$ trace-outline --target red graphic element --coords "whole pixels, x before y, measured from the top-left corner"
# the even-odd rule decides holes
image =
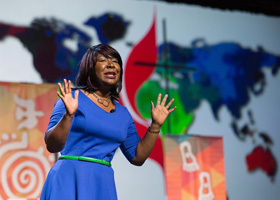
[[[268,176],[272,177],[275,175],[276,171],[276,162],[274,158],[269,149],[269,148],[264,149],[262,146],[259,146],[255,148],[252,153],[251,153],[246,156],[246,160],[249,172],[253,171],[259,168],[263,170]]]
[[[146,80],[148,79],[155,69],[155,66],[148,66],[136,64],[135,62],[148,63],[156,63],[157,59],[156,33],[155,24],[156,26],[156,18],[154,17],[152,26],[149,31],[143,39],[133,48],[131,53],[127,61],[124,75],[125,85],[128,101],[129,101],[133,109],[138,116],[142,118],[138,110],[136,103],[136,97],[137,91]],[[163,154],[161,138],[159,136],[158,138],[153,151],[149,157],[157,162],[163,167]],[[148,128],[136,121],[135,122],[136,127],[141,139],[144,136]]]
[[[125,73],[125,85],[129,101],[134,110],[138,112],[136,105],[135,98],[138,89],[142,84],[153,72],[155,68],[155,66],[148,66],[135,64],[135,62],[152,63],[156,63],[157,59],[157,51],[155,33],[155,17],[151,28],[147,34],[133,49],[130,55],[126,64]]]

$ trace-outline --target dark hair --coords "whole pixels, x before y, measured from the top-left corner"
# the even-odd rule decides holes
[[[77,89],[83,89],[88,92],[94,92],[99,89],[98,87],[97,80],[98,82],[95,72],[95,66],[97,61],[97,57],[99,53],[106,57],[113,57],[117,59],[119,64],[121,68],[121,71],[120,78],[116,85],[111,91],[111,98],[117,100],[118,102],[119,98],[119,94],[122,88],[122,77],[123,73],[122,62],[121,56],[119,54],[115,49],[110,46],[106,44],[100,44],[93,46],[88,49],[82,58],[80,62],[80,66],[75,82]]]

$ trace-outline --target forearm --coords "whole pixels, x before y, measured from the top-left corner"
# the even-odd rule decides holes
[[[138,143],[136,151],[136,154],[132,162],[132,164],[139,166],[141,166],[149,156],[151,153],[153,149],[159,134],[158,134],[160,130],[160,126],[153,123],[152,123],[150,127],[150,129],[148,129],[145,135],[142,140]],[[158,133],[155,133],[156,132]]]
[[[52,153],[56,153],[62,150],[63,149],[67,139],[69,131],[70,131],[71,124],[73,117],[74,116],[70,116],[65,113],[59,122],[53,127],[49,129],[46,133],[45,137],[45,141],[48,151]]]

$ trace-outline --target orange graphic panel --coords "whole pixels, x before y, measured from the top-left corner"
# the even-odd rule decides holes
[[[38,199],[48,172],[55,161],[55,155],[48,152],[45,147],[44,138],[44,134],[54,105],[57,99],[56,93],[57,87],[55,84],[30,84],[16,83],[0,82],[0,168],[0,199]]]
[[[221,137],[209,137],[185,135],[166,135],[164,143],[165,153],[164,159],[165,161],[165,171],[167,191],[168,200],[182,200],[186,199],[191,200],[226,200],[225,178],[223,148],[223,141]]]

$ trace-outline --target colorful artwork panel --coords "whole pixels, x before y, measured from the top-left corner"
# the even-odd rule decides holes
[[[165,171],[168,200],[194,199],[192,200],[210,200],[215,199],[222,200],[226,200],[225,177],[224,165],[223,146],[223,139],[220,137],[209,137],[185,135],[166,135],[165,138]]]
[[[55,155],[48,152],[45,147],[44,140],[44,134],[54,105],[57,99],[56,94],[57,88],[55,84],[30,84],[16,83],[0,82],[0,155],[0,199],[38,199],[48,172],[55,161]]]

